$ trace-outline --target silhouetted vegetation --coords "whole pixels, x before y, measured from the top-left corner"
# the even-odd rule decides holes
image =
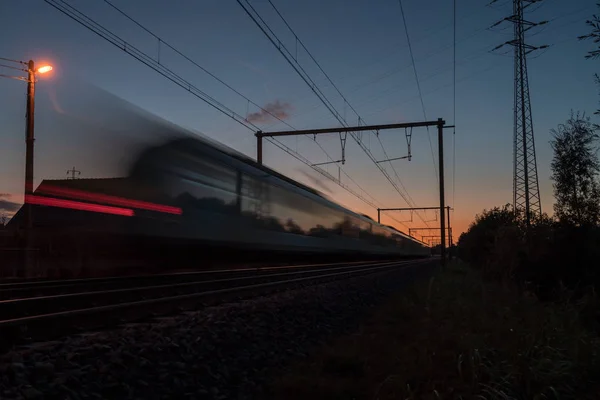
[[[587,40],[591,39],[596,46],[596,49],[589,51],[586,56],[587,59],[596,59],[600,58],[600,17],[597,15],[593,15],[591,20],[587,20],[586,24],[591,31],[587,34],[578,37],[581,40]],[[600,87],[600,76],[597,74],[595,74],[595,80],[596,84]],[[600,115],[600,110],[596,110],[595,114]],[[600,3],[597,3],[598,7],[600,7]]]
[[[596,129],[585,115],[572,114],[570,119],[552,132],[554,138],[551,142],[554,153],[554,158],[551,165],[556,202],[554,206],[555,215],[561,221],[568,224],[578,226],[596,226],[600,221],[600,185],[597,176],[600,171],[600,162],[597,155],[597,146],[598,136]]]
[[[591,19],[586,21],[586,24],[591,31],[587,34],[578,37],[581,40],[586,40],[591,39],[596,46],[596,49],[588,52],[585,58],[592,59],[596,59],[600,58],[600,17],[594,14]],[[598,3],[599,8],[600,7],[600,3]]]
[[[273,398],[284,399],[583,399],[598,399],[597,377],[600,372],[600,338],[582,327],[580,315],[587,313],[584,304],[544,304],[528,293],[519,293],[514,286],[493,282],[482,283],[481,273],[455,262],[444,270],[440,270],[428,281],[419,281],[395,295],[355,332],[342,337],[321,348],[309,357],[289,367],[272,385]]]
[[[533,290],[542,300],[563,300],[566,292],[573,300],[582,297],[589,288],[600,288],[600,185],[599,181],[600,165],[597,154],[598,148],[596,128],[584,115],[572,114],[571,118],[552,132],[554,137],[551,143],[554,150],[554,157],[551,165],[555,200],[553,219],[545,215],[533,217],[531,227],[526,225],[524,215],[509,205],[486,210],[479,215],[459,240],[460,257],[482,271],[484,278],[516,281],[522,290]]]

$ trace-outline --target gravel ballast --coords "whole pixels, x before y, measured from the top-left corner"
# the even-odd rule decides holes
[[[113,330],[66,337],[59,341],[40,343],[10,352],[0,357],[0,399],[28,398],[94,399],[103,398],[173,399],[178,398],[243,399],[261,397],[269,380],[293,359],[306,356],[311,349],[334,336],[355,329],[372,308],[416,277],[427,274],[433,267],[428,263],[402,269],[302,288],[242,301],[209,307],[201,310],[143,323],[130,324]]]

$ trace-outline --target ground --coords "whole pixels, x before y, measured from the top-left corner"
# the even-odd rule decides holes
[[[422,280],[390,297],[356,332],[338,338],[311,353],[308,358],[291,365],[273,382],[270,393],[274,398],[297,399],[518,399],[571,399],[600,398],[599,384],[594,382],[600,371],[600,338],[582,327],[579,316],[580,309],[574,305],[541,304],[532,294],[521,293],[512,285],[485,281],[477,271],[459,263],[455,263],[446,269],[438,271],[429,279]]]

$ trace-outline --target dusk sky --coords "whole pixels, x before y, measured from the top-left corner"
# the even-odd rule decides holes
[[[453,45],[452,0],[403,0],[403,5],[428,120],[442,118],[456,126],[456,181],[453,177],[453,130],[445,132],[447,203],[455,208],[454,225],[455,239],[483,209],[512,202],[513,146],[513,77],[512,54],[508,47],[491,54],[490,49],[511,39],[512,26],[505,24],[491,30],[485,29],[511,12],[512,1],[500,1],[490,8],[487,0],[457,0],[456,89],[456,122],[453,116]],[[84,151],[98,145],[86,129],[69,130],[59,123],[56,94],[82,92],[81,88],[96,87],[174,123],[202,133],[254,158],[257,147],[254,134],[41,0],[2,0],[0,4],[0,57],[51,63],[55,70],[48,76],[40,77],[37,88],[35,183],[47,178],[65,178],[67,169],[75,166],[83,177],[106,177],[100,161]],[[377,124],[424,120],[398,0],[272,0],[302,41],[366,123]],[[111,0],[117,7],[259,105],[279,104],[284,120],[297,129],[335,127],[338,123],[235,0]],[[583,58],[594,44],[576,40],[588,31],[584,21],[597,11],[596,0],[547,0],[527,17],[533,21],[550,20],[549,24],[531,32],[527,42],[551,47],[530,56],[529,75],[543,212],[552,213],[550,129],[567,120],[572,109],[592,115],[599,101],[593,74],[598,71],[598,62]],[[22,200],[24,170],[25,82],[0,78],[0,205]],[[426,129],[413,130],[412,159],[393,162],[406,191],[418,206],[435,206],[438,202],[438,188]],[[406,203],[349,136],[344,170],[366,191],[366,196],[381,207],[407,207]],[[160,62],[243,117],[260,110],[163,45],[160,51]],[[158,41],[101,0],[66,2],[152,57],[157,57]],[[314,186],[305,175],[318,176],[313,170],[267,142],[264,148],[264,163],[294,178]],[[298,47],[298,60],[350,124],[358,120],[303,50]],[[292,53],[297,47],[293,37],[266,0],[249,1]],[[328,158],[309,137],[291,137],[280,140],[312,162],[325,162]],[[332,182],[325,181],[331,198],[350,208],[376,217],[376,211]],[[383,131],[379,136],[390,158],[407,154],[404,131]],[[317,140],[333,158],[339,159],[341,151],[337,134],[319,136]],[[364,141],[378,160],[386,157],[373,134],[364,134]],[[259,119],[255,123],[265,131],[290,129],[281,122]],[[387,216],[383,221],[404,230],[425,224],[414,215],[412,223],[401,224]],[[90,96],[83,95],[69,100],[76,105],[85,105]],[[433,128],[430,136],[437,159],[437,136]],[[358,192],[363,191],[343,175],[341,180]],[[396,221],[410,220],[409,214],[394,213]],[[437,218],[432,212],[420,214],[426,221]],[[333,176],[339,175],[336,165],[326,168]],[[118,153],[120,143],[104,143]],[[0,74],[12,75],[13,71],[0,67]],[[103,126],[111,126],[110,118],[102,119]],[[389,164],[381,164],[396,179]]]

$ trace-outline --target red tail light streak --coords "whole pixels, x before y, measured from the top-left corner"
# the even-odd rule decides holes
[[[119,215],[133,217],[135,212],[131,209],[130,209],[94,204],[80,202],[76,201],[59,199],[33,195],[25,195],[25,203],[30,204],[55,207],[94,212],[101,213]]]
[[[49,195],[59,196],[71,198],[79,200],[83,200],[101,203],[111,204],[117,206],[136,208],[165,213],[180,215],[182,214],[182,209],[177,207],[152,203],[143,201],[130,199],[109,195],[97,193],[91,193],[76,189],[56,187],[56,186],[45,185],[38,188],[38,192]]]

